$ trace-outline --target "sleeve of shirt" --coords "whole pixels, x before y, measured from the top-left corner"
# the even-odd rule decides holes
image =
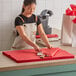
[[[37,15],[37,27],[40,23],[41,25],[41,21],[39,17]]]
[[[18,26],[22,26],[23,25],[23,21],[18,17],[16,17],[15,22],[15,27]]]

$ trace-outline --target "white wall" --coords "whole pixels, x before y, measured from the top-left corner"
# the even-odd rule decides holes
[[[11,45],[12,45],[14,38],[13,31],[12,30],[14,26],[14,20],[17,15],[20,14],[22,8],[23,0],[0,0],[0,50],[5,50],[10,49]],[[42,10],[44,9],[48,9],[53,11],[54,15],[51,17],[50,17],[49,21],[49,25],[50,27],[54,27],[60,29],[61,29],[62,21],[62,16],[64,12],[65,14],[65,8],[66,10],[67,6],[68,8],[71,3],[75,4],[76,2],[76,0],[37,0],[37,7],[35,13],[35,14],[39,15]]]
[[[76,0],[46,0],[46,8],[47,8],[53,11],[54,15],[52,17],[51,16],[49,20],[49,24],[52,28],[53,27],[60,29],[61,29],[62,21],[62,17],[65,12],[66,8],[68,8],[70,4],[76,4]]]
[[[22,7],[21,7],[23,2],[22,1],[22,0],[21,1],[17,0],[0,0],[0,50],[3,50],[10,49],[11,46],[14,38],[13,31],[12,30],[14,26],[14,20],[17,15],[21,12]]]

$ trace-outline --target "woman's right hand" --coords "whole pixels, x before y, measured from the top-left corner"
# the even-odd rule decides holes
[[[36,50],[34,51],[40,52],[40,49],[38,45],[36,43],[33,48]]]

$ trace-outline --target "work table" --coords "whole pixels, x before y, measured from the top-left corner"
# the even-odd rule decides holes
[[[7,57],[2,54],[2,50],[0,53],[0,71],[5,71],[16,70],[27,69],[36,68],[43,67],[54,66],[63,65],[72,64],[76,64],[76,58],[72,59],[68,59],[56,60],[43,61],[33,62],[21,63],[17,63],[12,60],[11,59]],[[49,43],[51,43],[53,47],[58,47],[71,53],[74,55],[76,55],[76,48],[72,48],[71,46],[64,46],[60,44],[60,40],[52,42]]]
[[[51,75],[58,76],[70,76],[74,75],[75,76],[76,74],[76,57],[71,59],[67,59],[55,60],[41,61],[33,62],[17,63],[12,60],[11,59],[7,57],[2,54],[2,51],[0,51],[0,76],[53,76]],[[74,48],[70,46],[65,46],[61,45],[60,40],[61,36],[59,35],[61,35],[61,31],[57,29],[53,29],[52,32],[52,34],[58,34],[59,38],[59,41],[58,39],[54,41],[50,41],[50,44],[54,47],[58,47],[69,52],[70,53],[71,53],[76,56],[76,48]],[[40,44],[38,45],[42,48],[45,48],[45,45],[44,47],[42,43],[42,45]]]

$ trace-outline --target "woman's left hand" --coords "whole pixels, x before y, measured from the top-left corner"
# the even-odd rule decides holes
[[[47,47],[50,49],[52,48],[52,45],[49,44]]]

